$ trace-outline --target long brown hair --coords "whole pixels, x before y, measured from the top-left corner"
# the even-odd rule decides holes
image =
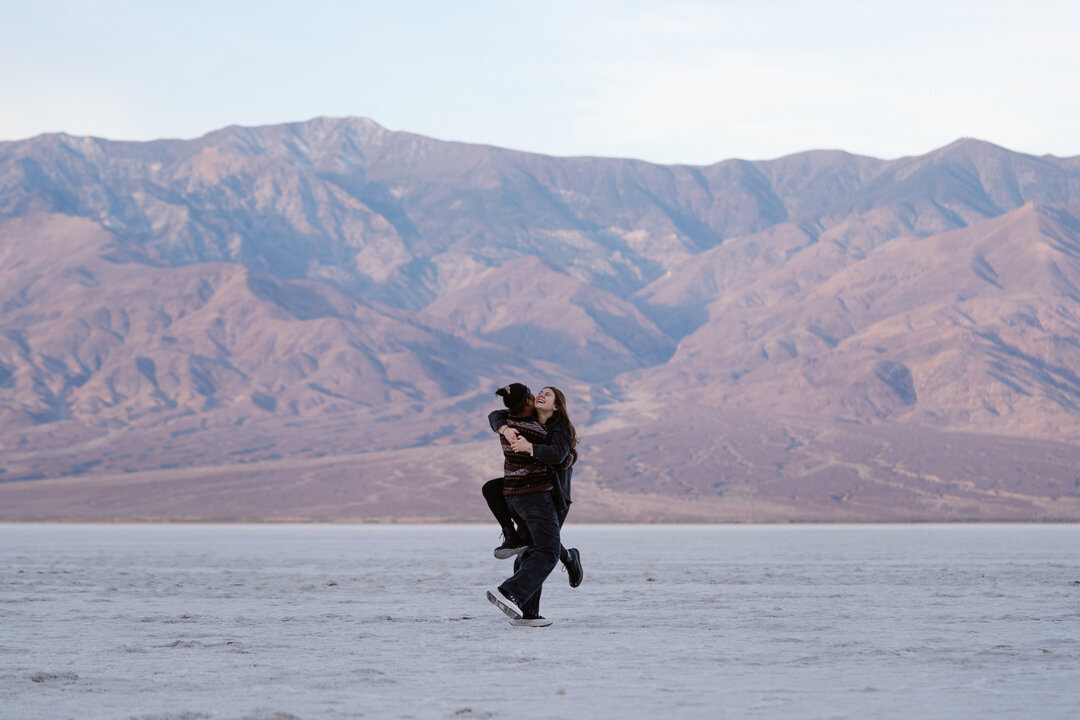
[[[556,409],[553,413],[552,418],[564,423],[571,443],[571,449],[576,448],[577,442],[577,437],[576,430],[568,415],[566,400],[564,393],[556,387],[550,386],[546,386],[555,396]]]

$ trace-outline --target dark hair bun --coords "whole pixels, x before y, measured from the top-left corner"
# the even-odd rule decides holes
[[[512,413],[517,414],[522,411],[531,393],[528,387],[520,383],[512,383],[505,387],[498,389],[495,394],[504,398],[504,404]]]

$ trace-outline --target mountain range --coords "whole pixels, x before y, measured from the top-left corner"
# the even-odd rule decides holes
[[[388,131],[369,119],[322,119],[276,126],[223,129],[193,141],[119,142],[57,134],[0,144],[0,520],[484,520],[478,485],[499,471],[499,452],[485,419],[498,386],[516,380],[564,388],[583,439],[574,516],[601,521],[1080,520],[1080,484],[1073,447],[1080,425],[1080,158],[1034,157],[968,138],[921,156],[885,160],[816,150],[770,161],[729,160],[706,166],[667,166],[626,159],[550,157]]]

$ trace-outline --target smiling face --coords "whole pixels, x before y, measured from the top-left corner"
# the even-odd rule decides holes
[[[535,399],[535,407],[539,410],[554,412],[558,410],[555,395],[551,388],[545,387],[536,394]]]

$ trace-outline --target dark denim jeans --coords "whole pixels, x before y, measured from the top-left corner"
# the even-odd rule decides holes
[[[538,616],[542,584],[559,561],[561,547],[560,536],[560,520],[550,491],[520,495],[507,496],[506,500],[511,513],[523,520],[533,543],[515,562],[515,573],[499,587],[523,603],[521,608],[525,616]]]
[[[517,527],[519,536],[531,545],[523,520],[513,517],[507,503],[507,497],[503,495],[503,478],[496,478],[486,482],[482,488],[482,492],[493,515],[503,529]],[[569,506],[556,504],[556,509],[558,521],[560,528],[565,522]],[[565,548],[560,546],[559,558],[565,564],[569,563],[569,556]]]

